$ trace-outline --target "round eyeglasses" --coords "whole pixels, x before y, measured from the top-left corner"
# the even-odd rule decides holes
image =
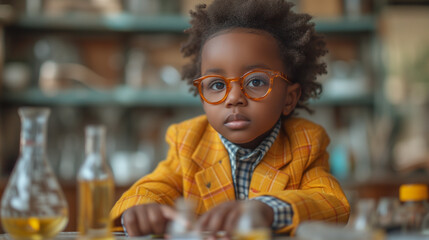
[[[226,78],[220,75],[207,75],[194,80],[192,84],[198,88],[201,98],[206,102],[210,104],[220,104],[226,99],[232,87],[230,82],[239,81],[241,90],[247,98],[255,101],[259,101],[265,98],[271,92],[274,78],[279,77],[286,81],[287,83],[291,83],[291,81],[287,79],[286,75],[280,72],[262,69],[257,69],[248,72],[238,78]]]

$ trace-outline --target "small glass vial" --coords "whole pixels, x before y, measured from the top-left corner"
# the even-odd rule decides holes
[[[174,240],[198,240],[203,238],[194,229],[196,221],[195,208],[195,204],[191,199],[178,198],[175,203],[175,207],[177,212],[177,215],[174,220],[169,223],[168,228],[168,233],[169,239]]]
[[[4,230],[15,239],[28,239],[35,240],[48,239],[53,237],[66,227],[68,220],[68,206],[64,195],[48,161],[46,156],[47,128],[48,117],[51,109],[43,108],[24,107],[19,109],[19,115],[21,119],[20,154],[3,195],[1,205],[1,220]]]
[[[105,128],[102,126],[87,126],[85,133],[86,137],[85,144],[86,157],[78,173],[77,179],[78,185],[78,223],[79,239],[113,239],[111,228],[112,223],[109,216],[110,211],[113,205],[114,197],[114,181],[112,172],[107,162],[105,154]]]
[[[236,229],[234,235],[234,239],[241,240],[267,240],[271,239],[271,232],[270,228],[265,226],[265,225],[262,221],[263,217],[261,212],[255,211],[256,207],[255,208],[256,200],[247,200],[243,201],[242,208],[242,214],[239,219],[237,223]]]
[[[351,225],[352,228],[359,231],[370,231],[374,228],[375,222],[375,200],[373,199],[368,198],[358,199],[356,210],[356,216],[352,222]]]
[[[400,197],[400,201],[403,203],[400,209],[400,219],[402,219],[401,224],[401,232],[406,233],[414,232],[412,233],[420,232],[422,227],[423,219],[428,211],[428,206],[427,202],[428,196],[428,190],[427,185],[423,184],[406,184],[400,186],[400,190],[399,193]]]

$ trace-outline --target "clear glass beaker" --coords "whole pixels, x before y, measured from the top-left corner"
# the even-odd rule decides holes
[[[1,203],[1,220],[4,230],[11,235],[13,239],[28,239],[35,240],[51,238],[64,229],[68,221],[68,206],[66,200],[58,182],[46,157],[47,127],[47,123],[50,111],[48,108],[39,108],[25,107],[18,110],[21,121],[20,154],[3,195]]]

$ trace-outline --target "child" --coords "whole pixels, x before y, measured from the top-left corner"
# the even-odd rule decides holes
[[[295,107],[307,109],[306,102],[311,97],[317,97],[321,91],[321,85],[315,82],[316,76],[326,72],[326,65],[317,60],[326,53],[324,40],[315,31],[308,14],[297,14],[291,11],[292,4],[281,0],[215,0],[210,6],[200,5],[191,14],[191,28],[185,31],[191,36],[181,49],[185,57],[191,57],[192,62],[184,68],[184,76],[199,94],[206,114],[171,126],[167,131],[166,139],[170,146],[167,159],[160,163],[154,172],[140,179],[121,197],[112,210],[111,214],[117,226],[123,226],[130,236],[164,233],[168,221],[174,218],[174,200],[180,197],[193,200],[196,204],[196,212],[199,217],[197,226],[199,230],[214,233],[218,231],[232,232],[241,213],[239,205],[245,200],[257,202],[255,210],[262,214],[262,223],[272,228],[275,232],[294,234],[299,223],[306,220],[321,220],[346,224],[349,214],[349,205],[338,182],[329,172],[327,147],[329,139],[322,127],[304,119],[292,117]]]

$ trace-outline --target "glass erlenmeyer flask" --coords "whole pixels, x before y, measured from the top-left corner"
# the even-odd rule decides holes
[[[51,238],[64,229],[68,221],[68,206],[62,191],[52,170],[46,156],[46,135],[47,122],[50,111],[48,108],[39,108],[25,107],[18,110],[21,120],[20,154],[10,178],[1,201],[1,220],[4,230],[8,233],[15,239],[28,239],[35,240]]]

